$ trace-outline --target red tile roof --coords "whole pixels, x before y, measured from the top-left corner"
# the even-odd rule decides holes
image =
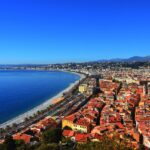
[[[124,127],[123,124],[122,124],[119,122],[115,124],[121,129],[125,128]]]
[[[78,142],[87,142],[88,134],[77,133],[75,136],[75,140]]]
[[[93,137],[96,139],[101,140],[103,139],[103,136],[96,133],[96,135],[95,133]]]
[[[71,137],[74,136],[74,131],[70,130],[64,130],[63,132],[63,136],[67,137]]]
[[[26,144],[30,143],[32,136],[25,134],[17,134],[13,136],[13,139],[16,140],[23,140]]]

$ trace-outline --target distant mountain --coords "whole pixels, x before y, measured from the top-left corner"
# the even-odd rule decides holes
[[[150,56],[141,57],[137,56],[133,56],[135,57],[132,57],[128,59],[127,60],[127,61],[132,62],[134,61],[135,62],[139,61],[140,62],[150,61]]]
[[[148,62],[146,61],[150,62],[150,56],[141,57],[139,56],[135,56],[125,59],[118,58],[106,60],[98,60],[98,62]]]

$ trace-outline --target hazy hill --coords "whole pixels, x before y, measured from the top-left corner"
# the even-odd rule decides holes
[[[105,60],[98,60],[98,62],[145,62],[149,61],[150,63],[150,56],[141,57],[139,56],[135,56],[125,59],[118,58]]]

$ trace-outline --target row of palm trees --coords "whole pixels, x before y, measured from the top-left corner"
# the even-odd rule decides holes
[[[36,111],[38,112],[33,115],[25,118],[24,120],[25,121],[19,124],[15,123],[14,123],[10,126],[8,125],[4,128],[0,128],[0,138],[4,137],[8,134],[11,133],[11,134],[17,131],[18,131],[19,127],[21,124],[25,124],[25,125],[29,123],[30,122],[37,121],[39,121],[35,119],[40,116],[41,116],[47,112],[52,108],[52,105],[48,106],[45,110],[38,111]]]

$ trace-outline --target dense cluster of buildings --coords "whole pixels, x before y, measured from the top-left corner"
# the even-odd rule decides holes
[[[57,125],[57,124],[54,118],[53,118],[49,116],[32,125],[27,128],[26,128],[20,132],[17,133],[13,135],[13,139],[16,140],[22,140],[27,144],[33,144],[39,141],[41,137],[42,132],[49,128],[56,127]]]
[[[109,138],[113,139],[114,138],[119,142],[124,142],[128,146],[133,148],[138,149],[140,144],[144,144],[145,146],[150,148],[150,100],[146,93],[146,89],[145,85],[141,85],[139,81],[139,83],[132,82],[132,83],[125,82],[120,82],[109,78],[100,80],[100,91],[95,97],[90,99],[88,103],[85,106],[75,113],[64,118],[62,121],[63,136],[67,138],[71,138],[77,142],[98,141],[102,140],[105,134]]]
[[[88,79],[84,81],[84,83],[79,85],[79,92],[88,96],[88,95],[92,95],[94,92],[96,85],[96,79],[94,78],[86,78]]]
[[[89,135],[90,137],[89,133],[91,133],[92,129],[96,127],[99,123],[100,115],[100,113],[104,106],[105,105],[103,101],[99,98],[91,98],[88,103],[77,112],[68,116],[64,118],[63,118],[62,122],[63,134],[65,137],[70,137],[70,132],[71,134],[73,130],[73,133],[71,137],[75,137],[75,140],[78,142],[86,141],[86,143]],[[93,137],[94,139],[94,136]],[[83,138],[80,138],[81,137]]]

